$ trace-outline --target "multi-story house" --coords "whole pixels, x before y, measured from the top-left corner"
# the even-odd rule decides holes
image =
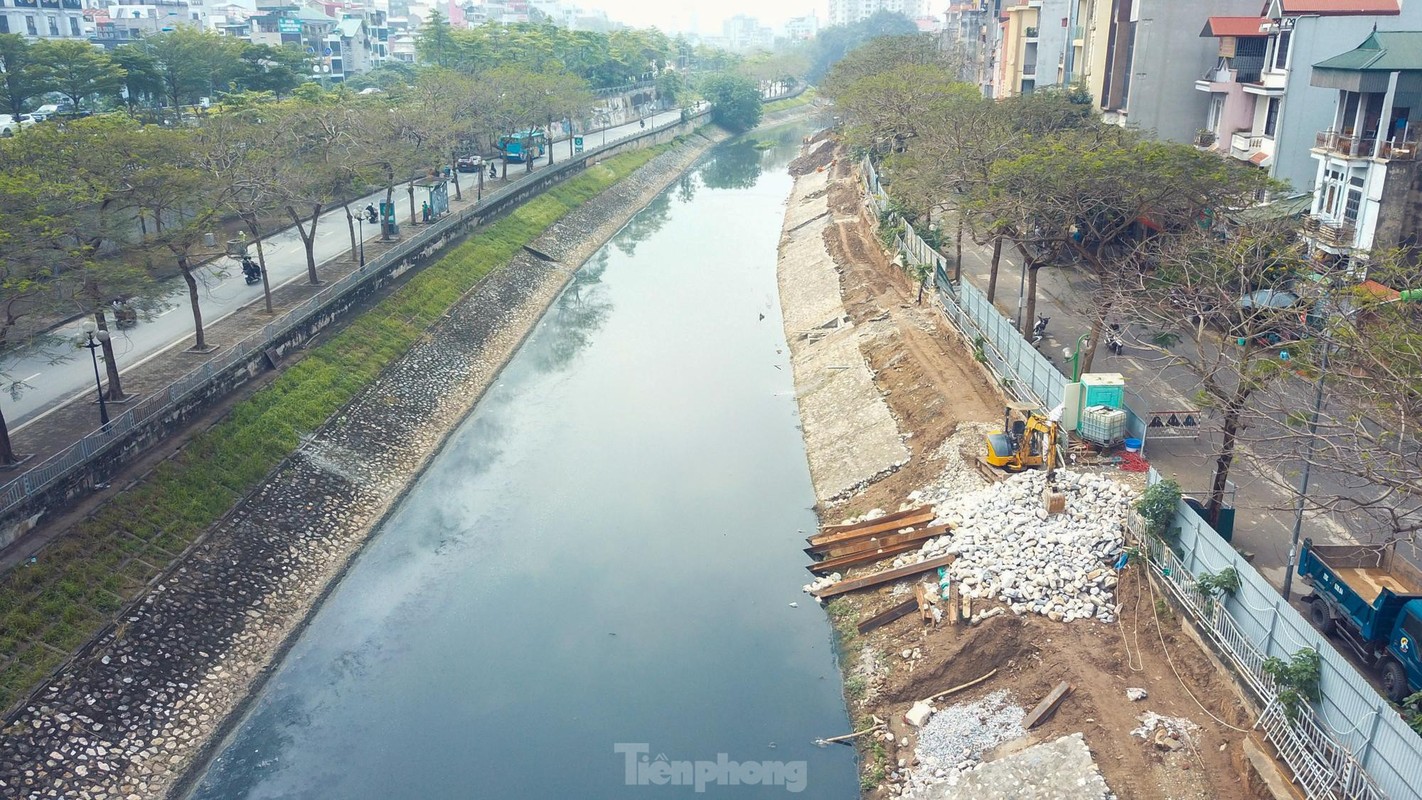
[[[1195,90],[1192,82],[1201,66],[1218,55],[1216,42],[1191,36],[1188,31],[1199,31],[1210,17],[1244,15],[1258,12],[1258,0],[1114,0],[1107,20],[1095,19],[1094,24],[1108,26],[1099,92],[1094,92],[1107,122],[1154,132],[1159,138],[1179,142],[1194,142],[1209,102],[1207,96]]]
[[[992,96],[992,79],[995,64],[996,40],[1000,30],[996,22],[1001,0],[964,0],[950,5],[945,12],[945,26],[940,36],[941,46],[959,60],[960,68],[959,78],[978,87],[988,97]]]
[[[1358,268],[1370,250],[1400,248],[1416,251],[1422,216],[1422,163],[1418,153],[1422,130],[1422,31],[1373,31],[1358,47],[1314,63],[1309,83],[1334,95],[1329,125],[1314,132],[1310,153],[1316,164],[1312,212],[1305,225],[1306,236],[1319,266]]]
[[[847,25],[861,21],[881,11],[886,11],[903,14],[911,19],[916,20],[924,16],[925,0],[828,0],[828,25]]]
[[[0,33],[18,34],[30,39],[65,38],[88,38],[92,26],[84,17],[84,0],[0,0]]]
[[[1262,0],[1259,16],[1211,17],[1200,36],[1217,41],[1216,51],[1208,56],[1204,77],[1195,81],[1195,87],[1208,101],[1201,117],[1197,144],[1254,164],[1300,191],[1312,191],[1317,167],[1310,153],[1315,133],[1329,125],[1334,98],[1328,90],[1311,84],[1308,79],[1290,80],[1291,73],[1336,54],[1340,42],[1360,41],[1373,30],[1422,29],[1422,3],[1401,4],[1398,0]]]
[[[1068,49],[1070,0],[1013,0],[1003,5],[999,19],[998,53],[991,97],[1003,98],[1032,93],[1039,86],[1060,86],[1064,84],[1066,73],[1066,54]]]

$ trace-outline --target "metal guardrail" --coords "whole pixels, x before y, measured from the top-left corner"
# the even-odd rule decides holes
[[[99,429],[0,486],[0,516],[6,513],[124,440],[126,435],[152,418],[168,412],[223,371],[261,351],[367,282],[386,268],[415,254],[453,229],[482,214],[497,203],[527,188],[527,179],[521,179],[485,195],[485,199],[435,223],[329,285],[308,300],[269,323],[259,332],[239,341],[158,392],[149,395]],[[683,124],[679,119],[591,149],[531,175],[540,180],[572,170],[606,152]]]
[[[1256,726],[1264,731],[1308,797],[1359,800],[1420,800],[1422,784],[1417,778],[1417,765],[1422,762],[1422,741],[1361,674],[1247,562],[1210,528],[1195,511],[1183,502],[1177,507],[1175,550],[1156,539],[1145,550],[1153,570],[1224,655],[1237,674],[1266,705]],[[1262,668],[1267,657],[1288,658],[1302,648],[1316,649],[1320,657],[1320,701],[1303,708],[1291,720],[1276,699],[1276,686]],[[1241,587],[1231,595],[1208,597],[1195,590],[1198,576],[1206,571],[1216,573],[1231,567],[1239,574]],[[1161,479],[1153,468],[1148,475],[1152,485]]]

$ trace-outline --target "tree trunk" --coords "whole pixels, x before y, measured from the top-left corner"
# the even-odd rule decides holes
[[[354,261],[358,259],[359,249],[359,244],[357,238],[357,228],[354,216],[349,209],[349,202],[343,205],[348,224],[350,240],[351,242],[350,259]]]
[[[8,430],[8,425],[3,414],[3,409],[0,409],[0,465],[7,465],[17,463],[18,459],[14,452]]]
[[[1229,473],[1232,465],[1241,415],[1251,390],[1247,389],[1238,389],[1225,406],[1222,424],[1222,440],[1221,447],[1216,459],[1209,500],[1207,507],[1208,520],[1212,527],[1218,525],[1220,513],[1223,508]]]
[[[459,177],[458,160],[458,156],[456,152],[451,158],[452,172],[452,177],[456,195],[455,200],[462,201],[462,194]]]
[[[275,314],[271,295],[268,270],[265,261],[263,244],[258,232],[255,220],[248,219],[247,224],[250,233],[256,244],[258,256],[258,265],[261,271],[266,313]]]
[[[410,223],[412,227],[416,225],[418,221],[416,216],[415,197],[415,188],[412,181],[407,188],[409,200],[410,212]]]
[[[501,173],[500,180],[507,180],[507,173],[508,161],[506,156],[502,161],[501,166]]]
[[[177,253],[177,264],[184,280],[187,285],[191,311],[193,316],[195,332],[195,339],[194,350],[206,350],[204,326],[200,308],[198,284],[192,272],[190,263],[186,253]]]
[[[123,391],[112,345],[112,339],[102,342],[102,348],[108,382],[108,386],[105,396],[108,401],[114,402],[124,400],[126,396]],[[108,331],[105,313],[101,308],[94,315],[98,330]]]
[[[1003,238],[1000,236],[995,236],[993,242],[993,253],[991,262],[989,279],[986,296],[987,301],[991,304],[994,300],[999,272],[999,268],[1003,245]]]
[[[393,175],[387,175],[386,197],[384,205],[392,209],[393,215],[393,191],[394,187],[393,180]],[[381,241],[390,241],[390,232],[387,228],[383,214],[380,217],[379,223],[381,230]]]
[[[1021,334],[1030,341],[1032,330],[1035,324],[1037,277],[1038,270],[1043,265],[1029,260],[1025,267],[1027,276],[1024,302],[1025,306]]]
[[[955,266],[953,279],[955,283],[960,283],[962,270],[963,252],[962,244],[965,225],[961,208],[957,215],[957,233],[955,242],[956,248]]]
[[[306,257],[309,283],[313,285],[319,285],[320,281],[317,273],[314,252],[314,239],[319,215],[322,205],[318,202],[314,207],[309,230],[305,225],[305,221],[291,205],[286,206],[286,210],[294,225],[302,242]]]
[[[1101,313],[1093,322],[1090,330],[1089,337],[1085,350],[1081,355],[1079,360],[1080,368],[1080,375],[1089,372],[1099,343],[1103,337],[1105,325],[1105,308]]]

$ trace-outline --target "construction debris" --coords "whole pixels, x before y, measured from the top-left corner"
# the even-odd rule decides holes
[[[1072,691],[1072,686],[1066,682],[1060,682],[1027,716],[1023,722],[1023,727],[1029,730],[1035,727],[1050,717],[1063,700]]]

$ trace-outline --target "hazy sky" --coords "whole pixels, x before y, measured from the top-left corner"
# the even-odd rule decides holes
[[[574,0],[577,4],[587,8],[605,10],[611,19],[636,27],[655,26],[669,32],[673,30],[694,30],[703,34],[721,34],[721,23],[727,18],[741,13],[756,17],[762,24],[776,27],[790,18],[816,13],[824,25],[827,14],[828,0]]]

